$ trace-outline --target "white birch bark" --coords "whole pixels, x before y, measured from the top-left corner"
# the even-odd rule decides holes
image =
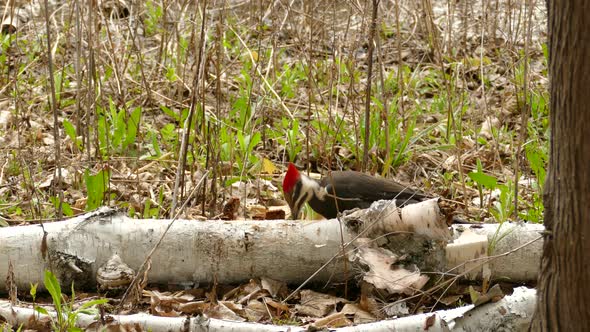
[[[216,277],[219,283],[241,282],[260,276],[291,282],[302,282],[333,256],[339,253],[341,244],[340,227],[337,221],[296,222],[290,221],[208,221],[176,220],[152,258],[148,281],[154,283],[180,283],[184,284],[210,282]],[[78,286],[95,283],[96,272],[113,254],[117,254],[128,265],[135,270],[140,266],[169,223],[169,220],[143,220],[131,219],[121,214],[113,214],[104,208],[97,212],[60,222],[47,223],[43,226],[47,234],[47,258],[42,256],[43,229],[40,225],[0,228],[0,277],[0,288],[4,288],[9,260],[14,267],[14,274],[19,290],[37,282],[42,287],[43,274],[51,262],[54,272],[63,285],[69,285],[73,279]],[[342,280],[342,268],[338,262],[317,275],[317,281]],[[352,235],[344,228],[343,240],[348,242]]]

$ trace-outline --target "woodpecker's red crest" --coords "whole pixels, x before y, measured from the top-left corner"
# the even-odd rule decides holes
[[[300,179],[301,176],[299,172],[293,163],[289,163],[287,172],[283,181],[283,192],[286,193],[291,193],[293,190],[296,184]]]

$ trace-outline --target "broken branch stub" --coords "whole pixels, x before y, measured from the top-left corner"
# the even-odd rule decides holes
[[[410,233],[422,236],[432,240],[449,241],[452,236],[438,205],[438,199],[434,198],[422,202],[409,205],[402,208],[397,207],[394,200],[383,200],[375,202],[367,209],[363,210],[357,210],[346,215],[342,218],[346,225],[357,233],[362,233],[364,237],[374,238],[386,234],[399,232]]]

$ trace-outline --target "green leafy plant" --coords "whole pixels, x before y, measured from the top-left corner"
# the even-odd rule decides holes
[[[531,184],[534,190],[531,202],[525,202],[528,206],[525,211],[519,214],[520,217],[532,222],[542,222],[544,209],[543,200],[543,193],[546,174],[546,169],[548,161],[548,157],[545,144],[530,144],[525,146],[525,150],[528,163],[536,179]]]
[[[481,160],[477,159],[477,171],[470,172],[468,175],[471,180],[476,184],[479,192],[480,200],[480,207],[483,208],[484,200],[484,189],[488,189],[490,192],[490,196],[495,189],[500,193],[491,205],[489,211],[498,223],[502,223],[509,219],[514,211],[514,204],[513,200],[514,196],[514,192],[511,181],[509,181],[505,184],[500,184],[497,178],[484,173]]]
[[[528,164],[535,178],[530,180],[530,184],[533,189],[533,193],[527,201],[523,201],[524,210],[519,212],[519,217],[532,222],[542,222],[544,209],[543,200],[543,192],[548,162],[549,123],[548,118],[549,112],[549,108],[547,104],[549,98],[546,91],[539,91],[533,88],[529,94],[529,102],[531,113],[531,120],[528,121],[527,131],[528,135],[528,140],[524,145],[525,153]]]
[[[392,167],[396,167],[400,165],[410,157],[412,152],[411,147],[418,137],[424,135],[425,131],[418,136],[414,133],[416,126],[415,118],[417,113],[413,114],[412,118],[404,124],[401,122],[401,118],[397,113],[396,100],[391,102],[388,109],[389,117],[387,123],[384,123],[384,119],[382,115],[384,106],[378,98],[373,98],[376,111],[371,113],[370,120],[370,127],[369,146],[377,148],[381,155],[385,155],[385,150],[387,146],[384,133],[382,128],[385,124],[385,130],[388,130],[390,153],[388,159],[383,162],[383,169],[386,170]],[[361,140],[364,143],[365,132],[365,122],[363,117],[359,131]]]
[[[30,284],[30,295],[32,296],[33,300],[34,303],[36,299],[37,288],[38,286],[38,283],[34,283],[36,284]]]
[[[234,140],[231,129],[225,125],[220,128],[219,135],[219,139],[221,143],[220,148],[220,154],[221,160],[226,161],[231,161],[233,157],[234,145],[235,145]]]
[[[312,149],[312,153],[316,158],[332,152],[332,144],[339,145],[345,144],[350,144],[347,135],[343,129],[345,125],[345,121],[340,115],[335,115],[333,123],[316,119],[312,120],[311,125],[314,131],[320,134],[313,140],[317,143],[311,145]],[[302,150],[304,140],[298,136],[297,132],[293,131],[288,139],[292,140],[291,146],[295,148],[298,144]],[[284,131],[290,130],[288,121],[283,121]],[[289,151],[289,155],[291,158],[291,151]],[[285,146],[284,141],[282,146]]]
[[[237,136],[239,150],[237,154],[241,164],[245,165],[247,163],[253,164],[257,161],[257,157],[252,154],[253,149],[261,142],[261,134],[258,132],[248,135],[244,135],[242,131],[238,131]]]
[[[84,331],[76,326],[75,327],[79,314],[96,315],[98,311],[95,306],[107,303],[108,299],[98,299],[89,301],[82,304],[78,309],[74,309],[75,294],[73,285],[72,283],[70,301],[67,301],[62,294],[61,288],[57,279],[50,271],[45,271],[44,280],[44,284],[51,296],[56,314],[55,316],[49,315],[49,312],[45,308],[35,305],[35,310],[39,313],[50,317],[53,331]],[[31,294],[35,299],[36,287],[31,287]]]
[[[64,118],[63,123],[64,130],[67,135],[72,141],[78,149],[78,150],[83,151],[83,143],[82,139],[78,136],[76,130],[74,126],[69,120],[65,119]]]
[[[239,85],[238,97],[233,100],[229,118],[234,120],[228,124],[238,129],[236,130],[248,131],[256,123],[252,123],[252,115],[253,115],[251,103],[252,79],[247,70],[242,69],[241,74],[238,79]]]
[[[106,155],[111,149],[116,153],[129,152],[128,147],[136,141],[142,110],[140,107],[135,107],[128,117],[125,109],[118,110],[112,100],[109,100],[109,112],[105,112],[102,108],[97,108],[97,112],[99,117],[98,122],[98,134],[100,149],[103,155]]]
[[[151,36],[157,33],[162,29],[159,27],[159,23],[162,19],[163,15],[163,10],[161,6],[157,2],[151,1],[147,1],[145,5],[147,12],[146,18],[147,19],[143,20],[147,36]]]
[[[514,211],[514,188],[512,183],[513,182],[509,181],[505,184],[501,184],[496,187],[500,192],[499,196],[493,203],[492,210],[489,212],[493,215],[497,222],[502,223],[506,221],[510,218]]]
[[[155,207],[152,207],[152,200],[150,199],[146,199],[144,206],[143,213],[143,217],[144,219],[155,218],[159,218],[160,216],[161,208],[163,205],[164,196],[164,192],[162,188],[161,187],[159,193],[158,197],[158,201]]]
[[[9,49],[13,42],[16,38],[16,34],[2,34],[0,37],[0,46],[1,50],[0,55],[0,72],[5,73],[8,71],[11,65],[10,60],[10,53]]]
[[[86,170],[84,177],[86,186],[87,194],[86,210],[88,211],[93,210],[97,208],[102,205],[104,197],[110,178],[110,172],[107,170],[102,170],[94,175],[90,175],[90,171]]]
[[[163,142],[168,149],[172,150],[176,150],[177,149],[179,140],[177,128],[174,124],[168,123],[161,128],[160,133]]]
[[[492,176],[488,175],[483,172],[483,167],[480,159],[477,159],[477,171],[471,172],[468,175],[475,183],[477,186],[480,199],[480,207],[483,208],[484,200],[484,196],[483,189],[485,188],[491,191],[497,187],[498,182],[496,178]]]
[[[415,120],[411,120],[407,125],[404,133],[400,128],[396,126],[393,130],[391,124],[388,124],[390,131],[393,131],[393,137],[391,133],[390,136],[392,140],[390,144],[395,148],[394,153],[390,154],[390,158],[385,161],[383,169],[388,169],[391,167],[396,167],[400,165],[404,162],[410,157],[411,153],[410,146],[415,139],[414,134],[415,124]]]
[[[287,98],[293,98],[297,95],[298,87],[299,83],[307,81],[307,77],[302,63],[298,62],[294,64],[290,64],[284,63],[280,78],[281,86],[280,84],[282,97]]]
[[[149,160],[156,159],[160,158],[163,154],[158,138],[158,134],[153,130],[148,130],[148,143],[144,145],[144,153],[140,156],[140,160]]]
[[[13,329],[13,327],[7,323],[3,323],[1,324],[0,325],[0,331],[14,331]],[[18,332],[22,331],[23,327],[23,326],[22,322],[17,329],[15,331]]]
[[[312,220],[318,216],[318,214],[308,205],[310,204],[305,204],[301,210],[299,218],[301,218],[301,220]]]
[[[66,202],[61,202],[61,206],[64,216],[72,216],[75,214],[74,213],[70,205]],[[55,196],[51,196],[50,199],[51,203],[54,205],[55,209],[58,209],[60,203],[59,198]]]
[[[62,101],[62,97],[63,89],[66,88],[66,89],[70,87],[70,82],[68,78],[69,73],[71,70],[71,66],[66,66],[63,71],[57,71],[54,76],[56,92],[56,101],[57,105],[66,106],[74,104],[76,102],[72,99],[66,99]]]
[[[300,133],[299,128],[299,122],[296,118],[291,121],[285,118],[282,118],[282,125],[285,132],[286,139],[285,141],[284,137],[279,138],[279,143],[283,146],[287,147],[288,160],[294,162],[297,156],[303,149],[303,145],[302,140],[298,137]]]
[[[491,238],[487,249],[488,251],[488,256],[494,255],[494,251],[500,241],[506,237],[510,234],[516,229],[514,228],[510,228],[509,230],[502,232],[501,231],[503,227],[504,223],[502,222],[501,222],[496,229],[493,236]]]

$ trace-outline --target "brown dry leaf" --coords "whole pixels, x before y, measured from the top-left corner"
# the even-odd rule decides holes
[[[98,2],[98,6],[105,16],[115,19],[125,18],[125,17],[129,16],[130,10],[129,11],[130,6],[126,1],[120,0],[102,0]]]
[[[492,138],[492,128],[496,128],[496,129],[500,128],[500,120],[496,117],[488,116],[482,124],[480,130],[480,134],[488,140]]]
[[[194,299],[194,296],[180,292],[174,293],[172,294],[168,292],[161,292],[149,290],[144,290],[142,295],[150,297],[150,309],[152,313],[160,316],[171,317],[175,317],[179,316],[181,312],[185,312],[183,310],[179,310],[180,305],[188,302]]]
[[[361,309],[359,305],[353,304],[345,304],[340,313],[347,315],[353,315],[354,319],[353,320],[355,324],[359,324],[373,322],[379,319],[370,313],[362,309]]]
[[[285,210],[281,209],[273,208],[275,209],[267,209],[267,210],[264,217],[265,220],[283,220],[285,219],[287,214]]]
[[[239,304],[229,301],[221,301],[220,303],[224,305],[229,309],[235,313],[243,317],[244,315],[244,309],[243,305]]]
[[[258,279],[250,279],[248,283],[239,286],[231,290],[223,295],[222,300],[233,300],[237,301],[237,300],[249,295],[261,289],[260,280]]]
[[[160,302],[158,298],[156,297],[150,297],[150,313],[153,315],[168,317],[175,317],[179,316],[179,313],[175,310],[171,304],[171,303],[164,302]]]
[[[427,317],[425,321],[424,330],[425,331],[426,331],[435,324],[437,315],[434,314],[432,315]]]
[[[240,199],[237,197],[232,197],[228,199],[223,206],[222,211],[222,215],[219,219],[226,220],[235,220],[238,211],[240,206]]]
[[[264,206],[260,204],[250,204],[252,205],[247,205],[247,213],[252,219],[257,220],[265,220],[268,209]]]
[[[79,210],[83,211],[84,210],[86,205],[87,199],[88,198],[84,197],[76,200],[73,206],[73,208]]]
[[[54,184],[64,183],[67,185],[71,186],[74,182],[74,177],[69,171],[67,168],[60,168],[61,175],[61,179],[58,175],[58,171],[56,168],[53,173],[53,174],[48,175],[44,181],[37,185],[37,187],[42,188],[46,188]]]
[[[317,320],[313,325],[316,327],[329,327],[336,328],[341,327],[348,326],[352,325],[352,321],[348,319],[344,313],[335,313],[325,317]]]
[[[456,169],[457,165],[457,156],[455,155],[451,155],[446,158],[446,159],[442,164],[443,169],[447,171],[452,171]]]
[[[152,314],[156,313],[155,314],[162,317],[178,317],[183,313],[167,307],[161,306],[156,306],[154,310],[152,310]]]
[[[197,302],[192,302],[182,303],[177,306],[177,310],[183,313],[192,314],[201,314],[205,311],[209,309],[211,305],[211,303],[203,301],[199,301]]]
[[[245,316],[249,322],[258,322],[264,319],[269,319],[269,311],[265,304],[259,301],[250,301],[246,306],[244,310],[245,312]]]
[[[220,302],[216,305],[212,306],[208,308],[204,311],[204,315],[210,318],[222,319],[242,322],[247,319],[241,317],[225,305],[229,302]]]
[[[263,282],[257,279],[251,279],[249,283],[247,284],[232,290],[224,297],[231,295],[237,303],[242,304],[246,304],[252,301],[267,297],[267,296],[271,295],[270,290],[263,288]],[[268,286],[272,283],[270,282],[279,283],[278,281],[267,279],[264,283]]]
[[[337,303],[348,303],[348,301],[342,298],[337,297],[308,290],[302,290],[300,296],[300,304],[295,305],[295,310],[301,315],[316,317],[323,317],[331,313],[335,310]]]
[[[264,289],[258,289],[247,295],[241,298],[238,302],[238,303],[243,304],[260,299],[261,298],[266,297],[270,295],[268,291]]]
[[[380,318],[384,318],[384,316],[381,312],[379,303],[373,295],[373,292],[375,287],[371,284],[363,281],[361,284],[361,292],[360,299],[358,305],[360,309],[370,313],[376,317]]]
[[[282,298],[286,297],[288,294],[288,290],[287,285],[285,282],[272,279],[264,277],[262,277],[260,281],[263,289],[268,290],[268,291],[273,298],[279,297]]]
[[[275,301],[269,298],[262,298],[262,299],[266,305],[267,305],[273,309],[283,312],[289,312],[290,310],[289,306],[284,304],[280,302]]]
[[[491,288],[490,288],[486,294],[479,294],[478,298],[472,303],[476,306],[479,306],[483,304],[487,303],[491,301],[496,302],[505,296],[501,288],[498,284],[496,284]],[[470,294],[472,291],[472,287],[470,287]],[[475,292],[474,289],[473,292]]]

